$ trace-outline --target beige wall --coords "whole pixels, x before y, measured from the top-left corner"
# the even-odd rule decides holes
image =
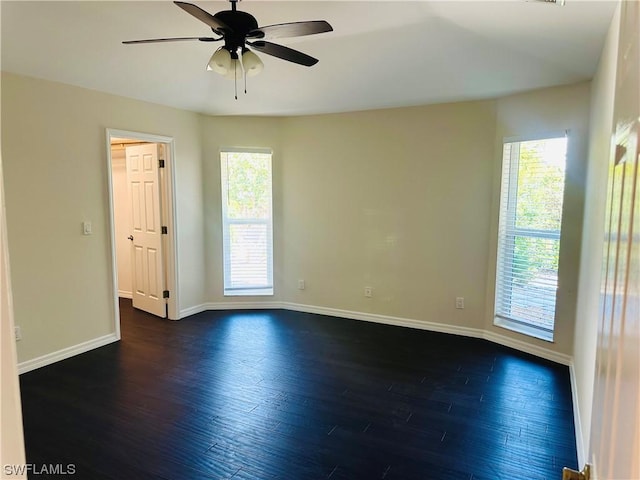
[[[175,137],[178,256],[181,306],[201,303],[204,296],[203,234],[201,160],[199,118],[196,114],[51,82],[2,73],[2,153],[4,162],[8,228],[16,323],[22,327],[23,339],[18,346],[18,361],[29,360],[89,341],[114,332],[114,315],[107,179],[106,127]],[[92,220],[93,236],[82,236],[82,220]]]
[[[610,143],[613,127],[613,112],[620,8],[618,8],[612,21],[591,90],[590,131],[589,152],[587,172],[584,220],[574,343],[574,365],[576,394],[581,430],[581,443],[579,452],[583,458],[589,449],[597,335],[597,327],[601,312],[599,307],[601,294],[601,267],[603,248],[603,238]]]
[[[3,129],[10,241],[16,239],[11,251],[16,297],[16,317],[25,335],[18,349],[21,362],[113,332],[107,197],[105,127],[175,136],[180,307],[183,312],[217,304],[262,301],[266,298],[224,298],[222,291],[219,149],[232,146],[269,147],[274,151],[274,212],[275,296],[269,300],[477,329],[492,329],[487,314],[492,308],[495,233],[502,136],[571,129],[576,140],[570,147],[568,200],[565,204],[565,248],[561,254],[561,277],[566,288],[559,304],[558,343],[542,345],[570,355],[572,347],[583,183],[589,84],[550,89],[494,100],[306,117],[272,118],[208,117],[36,79],[4,74],[2,115],[9,127]],[[84,219],[93,221],[94,236],[83,237],[80,225]],[[32,224],[45,234],[48,248],[42,249],[42,235],[32,235]],[[465,297],[465,310],[454,309],[455,296]],[[373,287],[373,299],[363,297],[364,286]],[[306,291],[297,290],[297,279],[306,280]],[[86,311],[97,311],[88,322]],[[518,340],[537,343],[516,334]]]
[[[590,83],[545,89],[502,98],[497,101],[496,153],[494,157],[493,186],[493,196],[490,219],[491,237],[487,275],[487,304],[485,327],[488,331],[521,340],[551,350],[568,355],[572,353],[579,269],[585,178],[588,150],[588,131]],[[557,298],[554,343],[530,338],[493,325],[493,304],[495,292],[496,249],[502,154],[502,143],[504,138],[538,136],[543,134],[564,132],[569,129],[569,138],[559,266],[559,293]]]
[[[485,306],[485,292],[495,128],[495,101],[485,101],[340,114],[289,118],[285,120],[282,177],[283,216],[281,225],[283,242],[284,266],[281,282],[284,297],[288,302],[468,327],[481,328]],[[464,296],[466,304],[464,311],[454,309],[456,296]],[[373,298],[364,298],[364,286],[373,287]],[[306,290],[297,290],[297,278],[306,280]]]

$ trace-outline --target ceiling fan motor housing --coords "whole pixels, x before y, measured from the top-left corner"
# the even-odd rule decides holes
[[[244,47],[245,41],[249,33],[258,29],[257,19],[248,13],[241,11],[228,10],[216,13],[214,17],[230,29],[219,29],[221,30],[212,29],[214,32],[224,34],[225,48],[231,52],[237,52],[238,49]],[[254,37],[258,39],[258,34]],[[255,32],[259,34],[262,32]],[[255,36],[251,34],[252,38]]]

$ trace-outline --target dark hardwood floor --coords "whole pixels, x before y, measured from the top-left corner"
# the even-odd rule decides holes
[[[38,464],[74,464],[77,479],[154,479],[177,480],[218,479],[407,479],[501,479],[560,480],[562,466],[577,467],[569,374],[567,368],[482,340],[287,311],[206,312],[177,322],[158,319],[133,309],[129,301],[122,300],[122,341],[20,376],[28,463]]]

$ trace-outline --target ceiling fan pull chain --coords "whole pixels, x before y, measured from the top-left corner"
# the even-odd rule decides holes
[[[247,71],[244,64],[244,56],[242,50],[243,49],[239,49],[239,54],[238,56],[241,63],[242,70],[244,82],[244,90],[245,96],[247,93]]]
[[[234,62],[234,84],[235,100],[239,99],[238,98],[237,93],[237,62]]]

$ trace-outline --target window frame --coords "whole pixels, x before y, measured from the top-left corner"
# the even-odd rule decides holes
[[[558,242],[558,254],[560,258],[562,229],[564,222],[564,207],[567,183],[567,175],[570,144],[570,130],[549,132],[533,136],[505,137],[502,142],[502,151],[498,214],[498,227],[496,247],[496,262],[493,325],[553,343],[556,325],[557,307],[557,298],[559,286],[560,263],[558,258],[556,289],[554,299],[553,327],[549,329],[535,325],[524,320],[513,318],[499,312],[505,287],[504,275],[512,276],[515,255],[503,252],[505,248],[515,249],[515,239],[519,237],[551,239]],[[559,230],[536,229],[517,227],[517,200],[518,196],[517,187],[513,188],[513,184],[518,185],[519,173],[520,148],[522,143],[536,141],[552,140],[566,138],[565,165],[563,179],[563,204]],[[517,144],[516,152],[511,145],[508,160],[505,154],[506,144]],[[508,205],[504,210],[506,218],[503,218],[503,203],[506,199]],[[504,179],[508,177],[508,186],[504,185]],[[513,238],[511,242],[506,241],[507,237]],[[511,261],[504,261],[507,257]]]
[[[223,244],[223,296],[274,296],[273,246],[273,150],[269,148],[241,147],[222,147],[219,152],[221,191],[221,221]],[[269,154],[271,191],[269,197],[269,218],[229,218],[227,213],[228,205],[228,183],[227,166],[228,160],[222,156],[228,153]],[[230,226],[232,225],[266,225],[267,243],[267,285],[257,287],[251,286],[234,287],[230,285],[231,273]]]

